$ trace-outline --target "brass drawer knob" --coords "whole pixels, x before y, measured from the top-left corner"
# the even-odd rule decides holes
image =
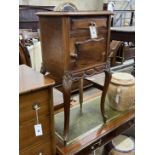
[[[39,110],[40,108],[40,104],[39,103],[35,103],[32,105],[32,109],[35,110]]]
[[[96,28],[96,23],[93,21],[91,21],[90,24],[90,26],[95,26]]]

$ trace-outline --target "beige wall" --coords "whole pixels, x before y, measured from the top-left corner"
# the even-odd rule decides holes
[[[52,5],[56,6],[60,4],[60,3],[67,2],[71,2],[75,4],[78,8],[80,10],[102,10],[103,6],[103,2],[107,1],[111,1],[109,0],[19,0],[19,4],[22,5],[45,5],[47,6]],[[118,1],[116,4],[115,9],[122,9],[127,6],[125,5],[129,2],[121,0],[123,1]],[[125,9],[134,9],[134,4],[135,0],[129,0],[133,2],[131,6],[128,6],[130,7]]]
[[[22,5],[47,5],[45,6],[53,5],[57,6],[58,5],[61,3],[66,2],[71,2],[75,4],[78,8],[80,10],[101,10],[103,5],[103,1],[105,0],[19,0],[19,4]]]

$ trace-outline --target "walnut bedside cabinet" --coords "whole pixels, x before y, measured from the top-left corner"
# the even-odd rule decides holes
[[[64,103],[64,142],[66,142],[68,138],[69,126],[70,108],[70,104],[71,86],[73,81],[80,80],[80,106],[82,111],[82,106],[83,98],[82,93],[83,79],[89,76],[94,75],[98,73],[105,72],[105,83],[102,96],[101,103],[101,111],[103,116],[103,120],[105,121],[104,110],[104,102],[107,89],[110,79],[111,75],[109,71],[109,64],[107,63],[109,51],[110,31],[110,27],[111,17],[112,13],[108,11],[97,11],[91,12],[42,12],[36,14],[39,16],[40,32],[42,50],[43,66],[44,70],[50,72],[57,84],[61,83],[63,87]]]
[[[55,142],[54,121],[53,100],[52,91],[53,91],[52,87],[55,83],[54,80],[50,79],[39,73],[34,71],[33,69],[25,65],[21,65],[19,68],[19,143],[20,155],[55,155]]]

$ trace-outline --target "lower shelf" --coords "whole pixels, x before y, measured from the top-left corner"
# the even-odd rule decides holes
[[[72,143],[77,139],[82,138],[97,129],[104,125],[100,109],[100,97],[97,97],[83,103],[83,105],[82,111],[81,112],[80,109],[79,105],[76,106],[70,109],[70,120],[69,135],[69,139],[67,145],[71,144]],[[64,116],[64,112],[61,112],[55,115],[55,128],[57,137],[63,142],[63,134]],[[108,103],[108,99],[106,99],[106,102],[105,109],[108,120],[107,122],[109,122],[114,119],[117,118],[125,113],[126,112],[120,112],[116,111],[109,107]]]

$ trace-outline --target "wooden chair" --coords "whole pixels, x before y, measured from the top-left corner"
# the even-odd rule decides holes
[[[110,44],[110,51],[109,56],[111,64],[111,66],[115,66],[116,64],[116,57],[117,59],[120,52],[120,47],[121,47],[123,42],[114,40],[112,40]]]
[[[124,60],[134,59],[135,55],[135,47],[132,45],[128,44],[124,46]]]
[[[131,73],[134,77],[135,75],[135,46],[134,45],[129,43],[128,45],[124,46],[124,60],[134,59],[132,60],[134,60],[133,69]]]
[[[24,64],[31,67],[31,62],[30,57],[27,50],[23,45],[21,41],[19,41],[19,62],[20,66],[22,64]]]
[[[19,64],[26,64],[28,66],[32,67],[31,57],[30,56],[27,46],[29,46],[33,45],[34,41],[33,43],[34,39],[40,40],[39,39],[39,33],[37,32],[32,32],[32,30],[30,29],[20,29],[19,32],[20,37],[19,46]]]

